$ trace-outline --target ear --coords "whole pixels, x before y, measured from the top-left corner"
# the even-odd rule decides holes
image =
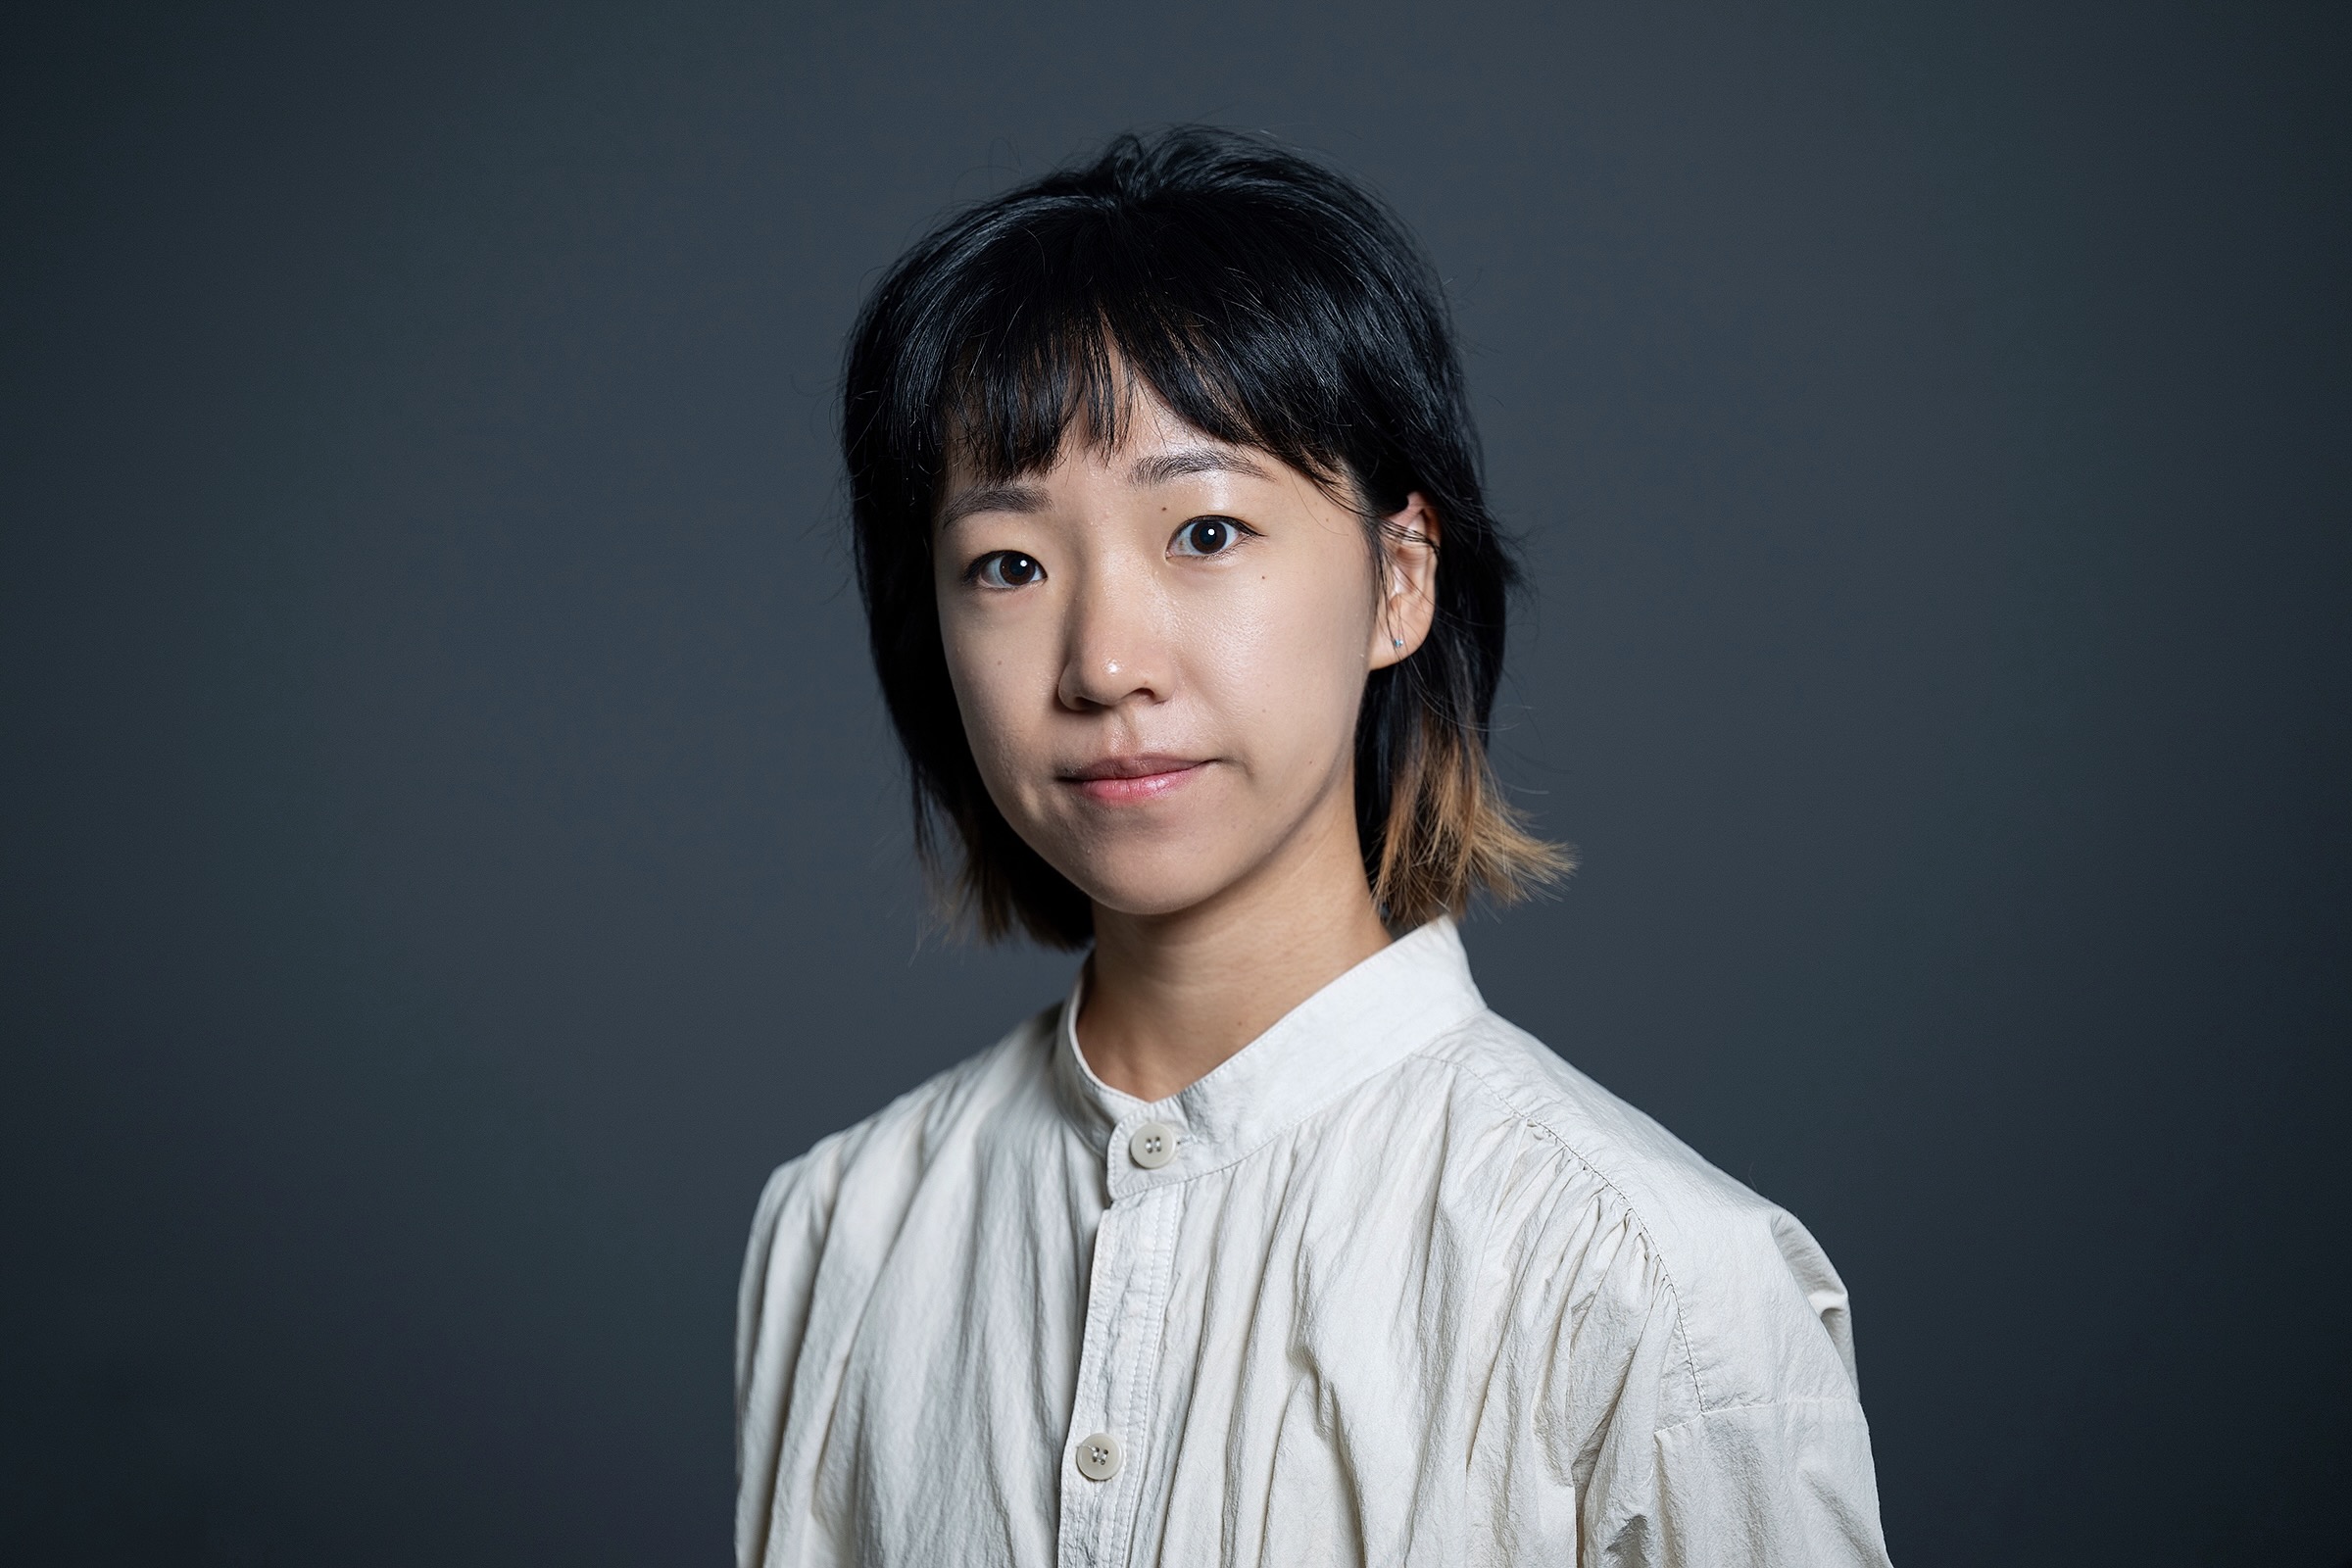
[[[1393,665],[1411,656],[1427,638],[1434,619],[1436,580],[1441,534],[1440,518],[1425,497],[1418,491],[1411,493],[1400,510],[1381,521],[1379,546],[1380,597],[1370,652],[1370,668]]]

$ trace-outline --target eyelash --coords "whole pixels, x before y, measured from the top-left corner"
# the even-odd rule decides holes
[[[1223,549],[1204,552],[1180,552],[1193,559],[1213,559],[1231,553],[1243,538],[1257,537],[1256,531],[1238,519],[1225,515],[1212,514],[1192,517],[1178,527],[1171,539],[1171,552],[1175,554],[1174,545],[1194,530],[1205,524],[1212,524],[1228,529],[1232,537]]]
[[[995,551],[984,555],[973,562],[962,574],[965,584],[987,587],[1000,591],[1009,591],[1044,579],[1043,567],[1024,553],[1016,551]],[[985,579],[991,567],[1001,563],[1027,562],[1036,574],[1023,583],[987,583]]]
[[[1257,531],[1236,518],[1220,514],[1204,514],[1185,520],[1170,538],[1170,552],[1191,559],[1212,560],[1230,553],[1242,538],[1258,537]],[[994,551],[981,556],[966,568],[962,575],[967,584],[991,588],[997,591],[1010,591],[1045,579],[1044,569],[1034,559],[1019,551]],[[1176,552],[1175,545],[1189,533],[1204,524],[1212,524],[1228,529],[1232,536],[1224,548],[1210,551]],[[1019,583],[986,581],[992,566],[1016,562],[1026,562],[1036,574]]]

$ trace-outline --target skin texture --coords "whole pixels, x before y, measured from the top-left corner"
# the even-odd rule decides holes
[[[1439,520],[1417,492],[1391,519],[1377,548],[1359,517],[1269,454],[1212,441],[1141,390],[1115,449],[1075,428],[1053,469],[1007,485],[982,485],[952,467],[938,522],[935,586],[950,672],[971,748],[993,800],[1021,837],[1093,901],[1097,938],[1077,1034],[1090,1065],[1107,1084],[1151,1101],[1173,1094],[1215,1067],[1308,996],[1388,943],[1364,875],[1353,808],[1353,728],[1368,671],[1411,656],[1430,628]]]

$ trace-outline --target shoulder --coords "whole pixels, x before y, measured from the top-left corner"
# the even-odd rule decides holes
[[[1656,1297],[1659,1319],[1669,1324],[1698,1410],[1797,1398],[1852,1398],[1855,1389],[1845,1290],[1818,1245],[1794,1217],[1712,1165],[1659,1123],[1583,1074],[1526,1033],[1488,1010],[1424,1054],[1458,1074],[1460,1099],[1483,1102],[1479,1114],[1511,1123],[1518,1131],[1503,1231],[1520,1246],[1541,1250],[1602,1228],[1621,1229],[1630,1245],[1609,1252],[1622,1289]]]
[[[888,1201],[890,1193],[917,1184],[943,1149],[996,1106],[1045,1088],[1045,1054],[1058,1009],[1052,1007],[1023,1021],[992,1046],[930,1078],[858,1123],[824,1137],[800,1155],[775,1168],[765,1183],[756,1209],[754,1250],[775,1235],[828,1217],[844,1200]]]

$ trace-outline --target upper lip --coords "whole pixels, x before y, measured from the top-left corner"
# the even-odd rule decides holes
[[[1142,754],[1107,758],[1065,771],[1061,776],[1074,782],[1142,777],[1184,770],[1200,764],[1198,760],[1160,754]]]

